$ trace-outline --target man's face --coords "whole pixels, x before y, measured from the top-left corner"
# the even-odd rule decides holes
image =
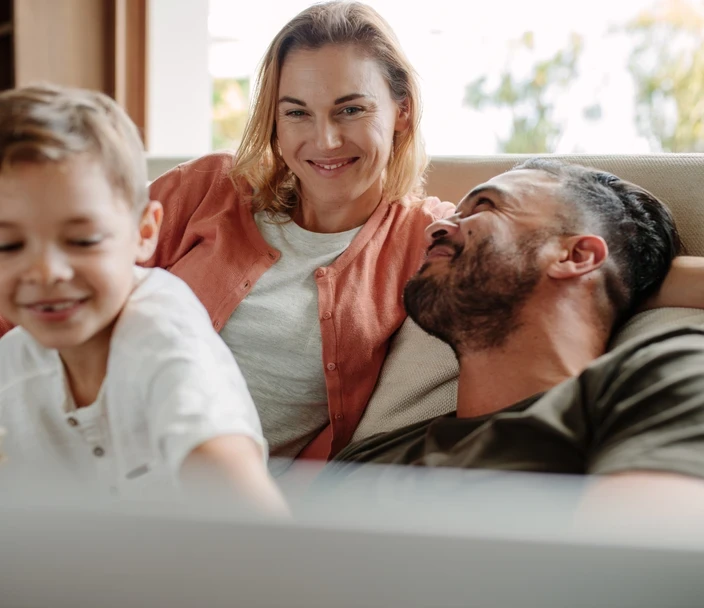
[[[0,174],[0,314],[14,324],[22,326],[46,348],[72,349],[108,338],[112,325],[133,288],[133,267],[136,261],[142,261],[147,253],[140,232],[141,223],[120,195],[115,192],[98,163],[80,157],[60,163],[18,164]]]
[[[426,232],[429,244],[427,261],[405,287],[404,298],[407,311],[417,324],[429,333],[450,344],[458,355],[465,348],[475,350],[501,347],[510,334],[521,325],[520,312],[543,278],[547,259],[543,253],[550,238],[559,232],[559,214],[564,208],[557,197],[558,183],[545,172],[533,170],[519,170],[502,174],[477,187],[460,202],[455,215],[431,224]]]

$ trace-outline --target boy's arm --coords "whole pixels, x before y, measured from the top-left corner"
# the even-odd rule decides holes
[[[281,493],[268,472],[262,447],[249,437],[241,435],[228,435],[208,440],[197,447],[186,457],[179,473],[180,480],[186,491],[195,493],[204,490],[212,492],[241,499],[248,503],[261,507],[274,514],[289,514],[288,507]]]
[[[240,371],[229,351],[222,353],[228,365],[218,364],[218,357],[213,353],[198,349],[193,352],[175,352],[163,352],[156,372],[152,376],[146,396],[150,409],[150,433],[154,444],[174,475],[187,491],[197,489],[219,497],[240,498],[269,512],[282,513],[286,511],[285,503],[269,474],[266,464],[266,446],[257,412]]]

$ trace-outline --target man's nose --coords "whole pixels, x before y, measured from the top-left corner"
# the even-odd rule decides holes
[[[451,238],[455,233],[458,225],[449,218],[436,220],[426,228],[425,235],[426,240],[430,245],[436,240],[440,238]]]
[[[339,126],[333,121],[329,119],[322,119],[317,126],[317,145],[320,150],[333,150],[341,147],[342,143],[342,137]]]
[[[25,277],[26,281],[42,284],[53,284],[58,282],[71,280],[73,276],[73,270],[65,254],[52,248],[46,248],[33,254],[26,272]]]

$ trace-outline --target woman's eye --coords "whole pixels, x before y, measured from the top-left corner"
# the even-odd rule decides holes
[[[343,108],[342,113],[346,115],[351,116],[355,115],[361,112],[363,108],[357,107],[345,107],[347,108]]]
[[[290,110],[285,113],[286,116],[295,118],[304,116],[305,112],[301,110]]]

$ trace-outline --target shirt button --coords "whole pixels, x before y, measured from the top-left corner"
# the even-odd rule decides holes
[[[339,413],[338,413],[334,415],[334,417],[336,420],[340,420],[344,418],[343,414]]]
[[[326,311],[323,316],[323,317],[325,320],[329,320],[332,316],[332,314],[330,311]]]
[[[318,268],[315,273],[316,277],[323,277],[326,273],[326,269],[324,268]]]
[[[69,417],[67,420],[67,422],[71,427],[75,427],[79,425],[79,423],[77,419],[73,417]]]
[[[99,457],[100,457],[104,456],[105,452],[103,448],[99,446],[96,446],[93,451],[94,456]]]
[[[334,363],[328,363],[327,366],[326,366],[329,371],[334,371],[336,368],[336,364]]]

